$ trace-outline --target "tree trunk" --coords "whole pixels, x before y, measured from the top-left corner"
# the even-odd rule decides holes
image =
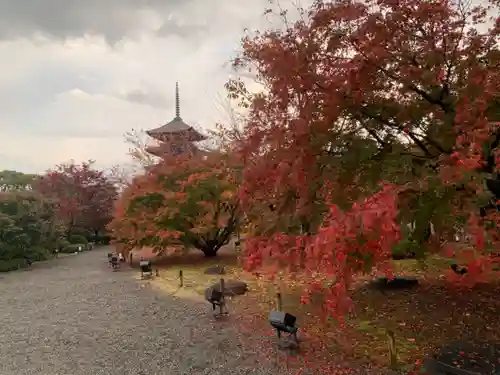
[[[67,229],[66,234],[68,242],[70,238],[73,234],[74,226],[75,226],[75,222],[73,218],[72,218],[69,223]]]
[[[203,248],[205,249],[201,249],[205,256],[206,257],[213,257],[217,256],[217,253],[218,249],[216,248]]]
[[[215,239],[204,239],[196,242],[194,245],[205,254],[206,257],[214,257],[217,255],[217,251],[227,242],[225,241],[228,237],[228,235],[224,236],[219,236]]]

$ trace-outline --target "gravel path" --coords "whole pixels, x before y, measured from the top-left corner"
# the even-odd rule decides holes
[[[134,280],[129,270],[114,272],[107,268],[106,257],[108,249],[100,249],[36,265],[29,271],[14,272],[0,276],[0,375],[102,375],[223,374],[227,375],[246,374],[278,374],[277,369],[270,365],[264,366],[261,358],[246,352],[238,344],[237,336],[225,322],[215,322],[209,314],[207,306],[162,295]]]

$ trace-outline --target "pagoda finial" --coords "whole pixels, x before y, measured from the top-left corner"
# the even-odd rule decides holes
[[[180,119],[180,101],[179,88],[179,84],[180,83],[176,82],[175,95],[176,114],[176,118],[179,119]]]

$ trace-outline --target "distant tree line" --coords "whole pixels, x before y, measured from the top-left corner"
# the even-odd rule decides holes
[[[24,267],[32,262],[46,260],[60,252],[73,252],[79,248],[90,248],[92,243],[107,244],[110,240],[105,228],[110,220],[112,210],[117,194],[117,189],[103,171],[96,169],[93,160],[79,164],[72,162],[58,165],[42,175],[28,174],[6,170],[0,172],[0,272]]]

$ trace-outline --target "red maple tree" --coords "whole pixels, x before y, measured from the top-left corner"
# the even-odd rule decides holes
[[[43,195],[53,199],[56,203],[59,218],[66,226],[68,239],[77,228],[89,231],[96,235],[103,231],[111,218],[114,202],[117,196],[117,190],[115,186],[107,177],[104,172],[95,168],[93,160],[79,164],[72,162],[58,165],[41,177],[33,188]]]
[[[298,272],[312,290],[320,288],[327,292],[326,306],[332,314],[341,315],[348,305],[346,290],[355,271],[377,267],[387,269],[393,248],[404,239],[416,247],[419,257],[440,248],[430,246],[433,232],[438,242],[448,234],[455,234],[457,227],[467,227],[478,256],[470,264],[469,277],[488,269],[477,265],[477,258],[486,265],[494,256],[488,251],[498,242],[498,211],[489,209],[480,217],[479,207],[494,206],[492,192],[484,188],[484,179],[498,179],[500,128],[500,56],[499,43],[500,21],[488,14],[498,14],[498,2],[470,8],[459,2],[433,0],[316,1],[294,25],[288,22],[283,30],[271,30],[243,40],[243,53],[234,62],[238,68],[252,69],[266,90],[250,98],[248,122],[240,147],[245,163],[241,200],[255,229],[246,242],[246,262],[249,269],[268,268]],[[248,106],[248,94],[240,81],[230,81],[228,87],[230,96]],[[414,229],[408,234],[407,223],[414,223]]]
[[[216,256],[218,250],[229,241],[239,223],[239,205],[237,191],[238,170],[228,156],[214,152],[209,154],[199,155],[184,154],[179,156],[166,156],[158,163],[148,168],[144,174],[135,178],[131,184],[124,189],[116,205],[114,218],[109,226],[116,241],[126,251],[136,248],[147,247],[151,248],[157,253],[164,253],[187,250],[194,247],[200,250],[207,256]]]

